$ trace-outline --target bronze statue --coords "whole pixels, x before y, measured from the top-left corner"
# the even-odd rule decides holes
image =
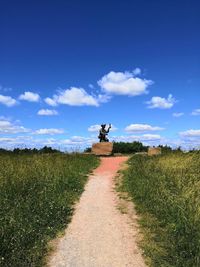
[[[109,126],[107,130],[106,129],[106,124],[102,124],[101,127],[100,131],[99,132],[99,136],[98,137],[100,142],[109,142],[109,139],[105,136],[108,135],[109,131],[111,128],[111,124],[109,124]]]

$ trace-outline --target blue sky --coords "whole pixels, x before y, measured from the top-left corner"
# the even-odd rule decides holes
[[[200,48],[200,3],[196,0],[176,0],[107,1],[19,1],[7,1],[1,2],[0,15],[0,30],[1,34],[0,51],[0,147],[12,148],[17,147],[29,147],[51,145],[64,149],[85,147],[98,140],[97,135],[98,125],[102,123],[113,123],[113,130],[110,134],[110,139],[117,141],[130,141],[138,140],[150,145],[167,144],[174,146],[180,145],[186,148],[199,147],[200,143]]]

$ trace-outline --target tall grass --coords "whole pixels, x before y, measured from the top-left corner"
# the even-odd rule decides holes
[[[87,174],[97,165],[98,161],[94,156],[77,154],[73,155],[55,154],[51,155],[44,154],[42,155],[0,155],[0,256],[0,266],[7,267],[23,267],[40,266],[44,264],[45,253],[47,252],[47,244],[49,240],[55,237],[57,233],[65,228],[71,217],[74,203],[78,198],[82,192],[87,178]]]
[[[128,191],[134,202],[141,218],[139,222],[144,235],[144,239],[141,245],[143,248],[150,266],[161,267],[199,267],[200,265],[200,153],[196,152],[186,154],[182,153],[171,153],[164,155],[151,157],[141,156],[133,156],[129,161],[129,168],[124,172],[123,186],[123,190]]]

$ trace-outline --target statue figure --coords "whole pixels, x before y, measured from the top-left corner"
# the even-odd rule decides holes
[[[109,124],[109,126],[107,130],[106,129],[106,124],[102,124],[101,127],[100,131],[99,132],[99,136],[98,137],[100,142],[109,142],[109,139],[105,136],[108,135],[109,131],[111,128],[111,124]]]

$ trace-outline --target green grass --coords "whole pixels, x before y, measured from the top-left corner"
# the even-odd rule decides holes
[[[200,153],[196,152],[186,154],[182,153],[170,153],[165,155],[149,157],[145,156],[133,156],[129,161],[129,167],[124,173],[121,190],[128,192],[135,204],[137,210],[140,215],[139,223],[144,237],[140,245],[143,249],[149,266],[160,267],[200,267]]]
[[[69,222],[73,211],[73,205],[83,191],[87,178],[87,174],[98,164],[98,160],[95,156],[78,154],[70,155],[63,154],[35,155],[14,155],[0,155],[0,250],[0,266],[5,267],[22,267],[41,266],[45,264],[45,256],[48,250],[48,241],[54,238],[58,233],[64,229]]]

